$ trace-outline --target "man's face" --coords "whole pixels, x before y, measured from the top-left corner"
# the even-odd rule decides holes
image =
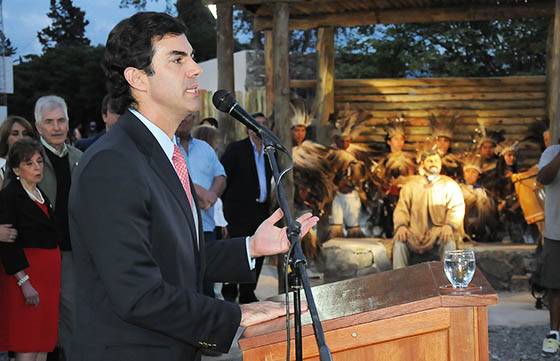
[[[348,149],[351,143],[351,141],[350,136],[346,135],[343,135],[335,137],[335,143],[337,147],[338,148],[344,150]]]
[[[436,175],[440,174],[441,169],[442,165],[440,156],[438,155],[430,155],[423,160],[421,164],[424,170],[427,175]]]
[[[300,145],[304,140],[306,135],[306,127],[302,125],[296,125],[291,128],[292,141],[293,141],[294,146]]]
[[[463,170],[463,176],[466,184],[469,185],[475,185],[479,178],[480,173],[475,169],[471,168],[467,168]]]
[[[64,113],[62,108],[59,107],[52,110],[42,112],[42,120],[36,123],[37,129],[42,138],[50,145],[56,148],[61,147],[66,141],[69,128],[69,122]]]
[[[447,154],[448,151],[450,147],[450,139],[446,137],[440,136],[439,136],[436,141],[436,145],[439,152],[443,155]]]
[[[176,134],[179,138],[186,139],[190,136],[190,134],[194,125],[194,120],[195,118],[194,113],[189,113],[182,121],[177,129]]]
[[[491,158],[494,154],[495,146],[492,142],[486,141],[481,144],[480,149],[480,155],[482,159],[487,160]]]
[[[254,143],[260,144],[260,140],[261,141],[257,134],[253,131],[249,129],[247,129],[247,132],[249,136]],[[265,127],[267,127],[267,121],[265,117],[260,116],[255,118],[255,121],[261,125]]]
[[[545,147],[549,147],[551,144],[551,134],[550,130],[547,130],[543,132],[543,140]]]
[[[120,116],[120,114],[115,113],[108,109],[106,114],[102,114],[102,117],[106,127],[106,130],[108,130],[116,123]]]
[[[405,137],[401,134],[396,134],[388,140],[387,143],[389,146],[392,153],[396,153],[401,151],[404,147],[405,143]]]
[[[197,79],[202,72],[201,67],[193,60],[193,50],[185,35],[166,35],[161,39],[153,41],[154,54],[152,60],[153,75],[147,76],[148,87],[147,85],[146,94],[150,101],[158,105],[166,116],[170,115],[184,117],[190,112],[195,112],[199,110],[200,104]]]

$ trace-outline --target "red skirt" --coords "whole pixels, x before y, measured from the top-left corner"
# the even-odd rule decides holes
[[[27,248],[23,250],[30,266],[25,271],[29,276],[32,285],[39,294],[39,302],[37,306],[27,305],[22,292],[13,275],[8,275],[1,269],[0,273],[0,350],[11,351],[19,353],[24,352],[50,352],[55,348],[58,336],[59,303],[60,293],[61,258],[59,249],[47,249]]]

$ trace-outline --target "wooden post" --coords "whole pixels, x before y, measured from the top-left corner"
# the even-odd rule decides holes
[[[217,54],[218,76],[218,89],[224,89],[229,91],[235,95],[234,80],[234,66],[233,49],[234,49],[232,16],[233,12],[232,8],[232,4],[229,0],[228,2],[222,2],[217,4]],[[238,139],[237,133],[238,133],[237,127],[238,122],[225,113],[219,112],[219,127],[223,142],[224,147],[231,142]]]
[[[268,118],[272,114],[274,101],[274,80],[273,47],[273,35],[272,31],[268,30],[265,33],[264,58],[266,81],[266,109],[265,114]]]
[[[324,144],[329,144],[329,126],[328,121],[329,117],[334,111],[334,63],[335,59],[334,48],[334,27],[323,27],[318,30],[317,53],[317,60],[318,68],[317,73],[316,92],[313,109],[315,114],[314,124],[317,130],[317,142]]]
[[[289,19],[289,7],[288,3],[275,3],[274,8],[273,31],[273,45],[274,49],[273,54],[274,84],[274,101],[273,106],[275,127],[274,130],[279,137],[286,148],[291,150],[291,126],[289,116],[289,37],[290,35],[288,27]],[[289,172],[283,177],[282,182],[291,210],[293,210],[294,190],[293,173]],[[277,261],[277,267],[278,279],[281,280],[284,272],[282,261],[283,257],[278,256]],[[288,165],[287,158],[282,156],[278,158],[280,166],[284,168]],[[278,281],[278,289],[280,293],[284,291],[284,282]]]
[[[548,47],[549,55],[549,63],[547,68],[548,104],[548,114],[550,122],[551,139],[553,144],[558,144],[560,121],[560,110],[558,109],[560,102],[560,20],[560,0],[556,0],[555,13],[553,21],[554,23],[553,27],[552,44]]]

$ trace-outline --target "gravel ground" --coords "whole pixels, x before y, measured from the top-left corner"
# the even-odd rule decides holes
[[[490,360],[511,361],[526,361],[549,360],[560,360],[559,356],[544,358],[541,354],[541,350],[543,338],[547,334],[549,327],[545,325],[521,327],[514,328],[501,326],[494,326],[489,328],[489,342]]]

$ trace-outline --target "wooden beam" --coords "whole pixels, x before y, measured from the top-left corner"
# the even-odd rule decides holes
[[[560,103],[560,0],[556,0],[555,14],[554,19],[552,46],[548,49],[551,55],[549,58],[548,74],[547,75],[549,78],[547,82],[549,95],[549,106],[548,113],[550,124],[551,137],[553,144],[558,144],[560,125],[560,111],[559,107]]]
[[[464,21],[475,21],[538,17],[554,16],[554,3],[548,2],[546,3],[532,3],[519,5],[465,6],[438,8],[413,8],[393,9],[365,12],[351,12],[334,14],[291,17],[288,29],[307,29],[330,26],[346,27],[376,24],[430,23],[435,22]],[[258,31],[272,28],[272,19],[268,17],[254,17],[254,28]]]
[[[233,33],[233,8],[231,2],[221,3],[217,5],[217,53],[218,75],[218,89],[224,89],[229,91],[235,95],[234,80],[234,63],[233,52],[234,48]],[[220,112],[218,116],[220,125],[219,129],[225,145],[237,139],[238,127],[239,123],[235,121],[227,114]]]
[[[268,30],[265,33],[264,56],[265,69],[266,83],[266,116],[268,117],[272,114],[274,101],[274,66],[273,53],[274,55],[273,35],[272,31]]]
[[[270,5],[274,4],[278,0],[234,0],[235,5]],[[282,2],[287,3],[303,3],[307,4],[312,3],[330,3],[340,1],[338,0],[282,0]],[[231,0],[202,0],[202,4],[207,5],[225,3]]]
[[[328,121],[330,114],[334,112],[334,63],[335,59],[334,40],[334,27],[318,29],[317,53],[318,66],[316,88],[314,104],[315,122],[318,137],[317,141],[323,144],[329,143],[328,126]]]
[[[290,92],[289,85],[289,40],[290,32],[288,31],[289,15],[289,5],[286,3],[274,3],[274,21],[273,34],[274,52],[273,56],[274,70],[274,111],[275,131],[286,148],[291,150],[291,125],[289,117],[289,96]],[[293,210],[294,189],[292,172],[285,175],[283,181],[285,193],[291,208]],[[286,157],[279,157],[279,163],[284,169],[287,165],[287,161]]]

